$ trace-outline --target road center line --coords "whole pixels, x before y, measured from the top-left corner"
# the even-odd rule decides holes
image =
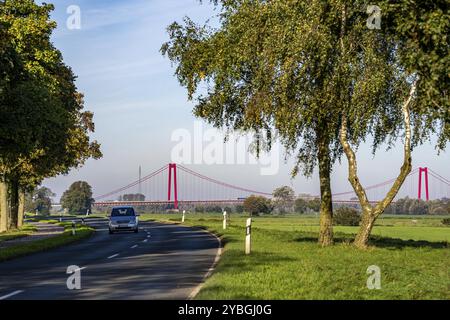
[[[15,291],[7,295],[2,296],[1,295],[0,300],[5,300],[11,297],[21,293],[25,291],[21,290],[18,290],[16,291]]]
[[[106,259],[112,259],[118,256],[120,254],[115,254],[110,256]]]
[[[143,242],[147,242],[148,240],[149,239],[145,239],[144,241],[143,239]]]
[[[139,247],[137,246],[139,245],[135,245],[130,248],[132,249]]]

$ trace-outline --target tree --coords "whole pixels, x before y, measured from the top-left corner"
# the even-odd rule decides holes
[[[162,46],[162,53],[177,65],[176,75],[180,83],[188,89],[188,97],[197,101],[194,113],[216,126],[257,132],[257,150],[269,148],[277,135],[289,153],[296,155],[297,164],[293,170],[294,177],[300,170],[307,176],[311,175],[315,166],[319,168],[321,197],[319,243],[323,246],[333,244],[332,199],[330,177],[333,164],[342,152],[339,137],[345,93],[349,91],[349,82],[357,89],[353,95],[353,101],[372,109],[376,106],[390,107],[396,103],[397,92],[386,90],[385,83],[396,82],[394,67],[390,62],[389,48],[391,44],[374,32],[368,30],[366,24],[368,16],[361,8],[361,1],[299,1],[274,0],[270,1],[241,1],[215,0],[221,9],[219,28],[197,25],[187,17],[182,25],[174,22],[168,29],[170,41]],[[388,117],[380,117],[381,124],[397,121]],[[354,134],[363,139],[367,132],[358,129]],[[347,14],[347,8],[353,8],[348,18],[343,19]],[[198,93],[200,84],[203,93]]]
[[[404,96],[401,104],[393,103],[394,108],[385,109],[379,106],[369,106],[352,103],[350,97],[343,103],[344,113],[341,125],[340,140],[349,163],[349,180],[357,195],[362,208],[362,221],[360,229],[355,239],[355,246],[365,248],[376,220],[386,209],[394,199],[412,168],[411,151],[414,145],[420,144],[436,133],[438,137],[437,149],[443,150],[450,139],[448,85],[443,84],[448,78],[449,61],[448,52],[449,15],[446,1],[427,2],[419,1],[402,1],[397,4],[382,2],[388,26],[378,34],[388,43],[393,42],[389,50],[394,73],[397,79],[403,79],[408,90],[401,90],[399,97]],[[399,130],[404,129],[404,160],[398,176],[383,200],[372,206],[358,176],[356,156],[350,141],[357,145],[361,138],[371,133],[375,138],[374,151],[381,142],[386,140],[390,143],[400,136]],[[392,121],[373,127],[384,116],[401,119],[403,121]],[[380,84],[390,91],[396,88],[391,83]],[[396,113],[402,117],[394,116]]]
[[[305,213],[307,211],[308,207],[308,203],[305,199],[299,198],[298,197],[295,201],[295,212],[300,213]]]
[[[273,203],[275,207],[280,213],[284,213],[292,211],[293,205],[294,205],[295,193],[293,189],[291,187],[287,186],[283,186],[274,190],[273,195]]]
[[[262,196],[250,195],[252,196],[250,196],[244,200],[244,204],[243,204],[245,211],[249,213],[252,216],[260,214],[266,214],[271,212],[273,208],[272,208],[270,200]]]
[[[90,157],[97,158],[101,157],[98,142],[90,142],[89,133],[94,131],[93,116],[91,112],[84,112],[83,97],[75,88],[75,77],[70,68],[63,63],[61,54],[50,41],[50,36],[57,24],[49,19],[53,6],[48,4],[38,5],[31,0],[9,0],[0,7],[0,24],[3,25],[17,61],[8,73],[9,83],[0,96],[2,104],[0,112],[2,123],[0,130],[0,190],[7,190],[0,193],[0,221],[4,221],[6,212],[9,212],[8,227],[18,227],[23,213],[25,192],[34,189],[43,179],[68,172],[72,168],[80,167]],[[10,203],[8,209],[6,202]]]
[[[26,194],[25,206],[25,210],[29,212],[33,212],[38,211],[42,215],[46,215],[50,214],[52,199],[55,195],[49,188],[41,187],[34,190],[30,193]]]
[[[90,185],[86,182],[82,181],[78,181],[73,183],[63,194],[61,200],[61,204],[63,209],[67,209],[70,213],[83,214],[87,212],[87,210],[91,210],[92,205],[94,201],[92,197],[92,189]]]
[[[321,209],[321,203],[320,199],[316,198],[317,199],[310,200],[307,202],[307,206],[311,211],[315,212],[319,212]]]

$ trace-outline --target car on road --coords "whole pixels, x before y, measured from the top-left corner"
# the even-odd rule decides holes
[[[112,208],[109,218],[109,233],[112,234],[119,231],[133,231],[138,234],[139,228],[139,218],[138,220],[139,215],[132,206],[121,206]]]

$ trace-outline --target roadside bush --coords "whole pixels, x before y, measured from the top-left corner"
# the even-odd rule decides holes
[[[450,218],[446,218],[442,220],[442,224],[448,226],[450,226]]]
[[[300,213],[306,213],[308,209],[308,203],[305,199],[299,198],[298,197],[295,201],[295,206],[294,204],[295,212]]]
[[[233,209],[230,207],[225,207],[224,210],[225,211],[230,214],[231,213],[233,213]]]
[[[435,215],[445,215],[450,213],[444,208],[439,206],[440,207],[436,207],[432,209],[432,214]]]
[[[358,211],[352,208],[345,207],[341,207],[336,210],[335,213],[333,220],[335,225],[346,226],[358,226],[360,222],[361,218],[361,217]]]
[[[209,205],[211,206],[206,206],[205,208],[205,212],[210,213],[220,213],[222,212],[222,208],[219,206]]]
[[[244,200],[244,208],[246,212],[250,213],[251,216],[262,214],[266,214],[270,213],[273,209],[272,205],[270,200],[266,198],[265,197],[252,195]]]
[[[205,208],[202,206],[196,206],[195,208],[195,212],[198,213],[203,213],[205,212]]]

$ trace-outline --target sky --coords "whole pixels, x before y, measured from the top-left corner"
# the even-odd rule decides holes
[[[140,165],[144,175],[170,162],[178,162],[177,150],[188,145],[192,146],[191,157],[182,152],[185,160],[190,158],[192,163],[185,166],[219,180],[250,188],[270,192],[280,185],[290,185],[298,193],[319,194],[317,170],[310,180],[300,175],[293,180],[290,175],[293,165],[292,159],[286,160],[282,148],[261,164],[255,164],[247,160],[242,162],[232,161],[218,164],[206,156],[202,159],[194,159],[199,149],[207,154],[208,141],[215,141],[214,146],[224,146],[223,141],[217,141],[217,133],[192,115],[193,103],[188,101],[185,88],[181,87],[174,76],[174,67],[159,51],[162,44],[169,39],[165,28],[174,21],[180,21],[186,16],[202,23],[214,18],[218,11],[206,1],[201,4],[196,0],[54,0],[55,10],[52,17],[59,25],[53,36],[53,42],[62,53],[66,64],[70,65],[77,76],[77,88],[85,94],[86,109],[94,112],[96,129],[92,137],[102,144],[103,159],[89,160],[81,169],[73,170],[69,174],[45,180],[43,184],[57,194],[54,201],[58,201],[61,195],[74,181],[85,180],[93,187],[94,196],[106,193],[137,179]],[[396,177],[402,162],[402,141],[392,150],[380,149],[374,158],[368,145],[361,146],[358,151],[360,178],[364,185],[373,184]],[[450,158],[448,152],[438,156],[433,144],[429,143],[415,149],[413,153],[413,167],[427,166],[450,179]],[[336,163],[333,169],[332,185],[334,192],[351,191],[347,178],[346,161],[344,157],[342,163]],[[79,7],[81,16],[79,29],[68,28],[67,20],[73,22],[73,11],[68,10],[74,5]],[[186,143],[187,139],[198,140],[200,131],[204,132],[204,148]]]

